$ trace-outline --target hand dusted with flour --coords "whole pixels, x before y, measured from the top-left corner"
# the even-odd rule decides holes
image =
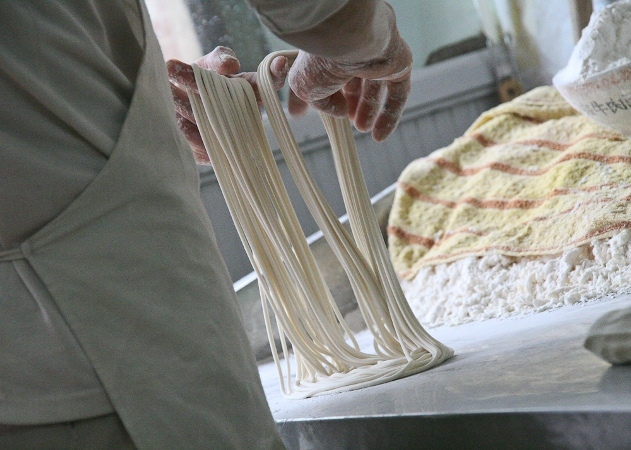
[[[193,70],[190,65],[178,60],[168,60],[167,65],[170,80],[170,84],[176,112],[176,119],[179,127],[191,147],[197,163],[205,165],[210,163],[189,100],[187,91],[198,92]],[[210,53],[198,59],[195,63],[200,67],[214,71],[222,75],[243,79],[249,82],[253,87],[258,104],[261,105],[261,100],[258,92],[257,81],[257,74],[253,72],[239,72],[240,64],[234,53],[230,48],[218,46]],[[280,57],[273,61],[270,69],[273,76],[273,84],[276,89],[280,89],[284,84],[289,68],[289,61],[284,57]],[[297,115],[304,113],[306,105],[295,100],[295,96],[291,94],[289,105],[290,113]]]
[[[351,0],[341,11],[313,29],[305,32],[280,37],[302,49],[289,74],[289,83],[296,95],[320,111],[338,117],[348,116],[358,130],[371,133],[374,140],[380,142],[386,139],[395,129],[399,121],[409,94],[412,63],[412,54],[408,46],[399,33],[394,12],[388,3],[378,0]]]

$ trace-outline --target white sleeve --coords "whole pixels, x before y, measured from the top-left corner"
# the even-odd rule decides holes
[[[348,0],[248,0],[249,4],[254,8],[262,22],[275,34],[281,36],[284,34],[294,33],[307,30],[316,26],[337,12],[345,6]]]

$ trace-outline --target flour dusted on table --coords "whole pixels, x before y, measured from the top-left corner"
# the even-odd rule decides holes
[[[560,257],[514,257],[499,255],[489,255],[482,257],[468,257],[455,262],[422,268],[412,281],[402,281],[402,287],[415,314],[424,326],[456,325],[483,319],[512,317],[580,303],[610,295],[631,291],[631,230],[626,229],[609,238],[596,240],[588,244],[565,251]]]
[[[631,1],[620,1],[613,3],[593,14],[588,25],[583,31],[581,37],[577,43],[566,67],[557,74],[557,81],[562,82],[583,81],[602,72],[631,63]]]

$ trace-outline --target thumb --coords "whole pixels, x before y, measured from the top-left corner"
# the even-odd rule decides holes
[[[212,70],[223,75],[231,75],[237,73],[240,69],[240,64],[233,50],[229,48],[221,46],[217,46],[212,52],[203,56],[196,61],[196,64],[201,67]]]

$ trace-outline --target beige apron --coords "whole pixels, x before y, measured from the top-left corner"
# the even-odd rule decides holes
[[[258,448],[276,448],[281,446],[261,385],[256,366],[241,322],[240,313],[228,272],[217,248],[211,226],[200,199],[198,175],[191,151],[177,129],[163,59],[143,5],[146,49],[131,105],[118,141],[105,167],[78,198],[63,212],[16,249],[0,253],[0,261],[26,260],[47,289],[97,374],[115,408],[139,449]]]

